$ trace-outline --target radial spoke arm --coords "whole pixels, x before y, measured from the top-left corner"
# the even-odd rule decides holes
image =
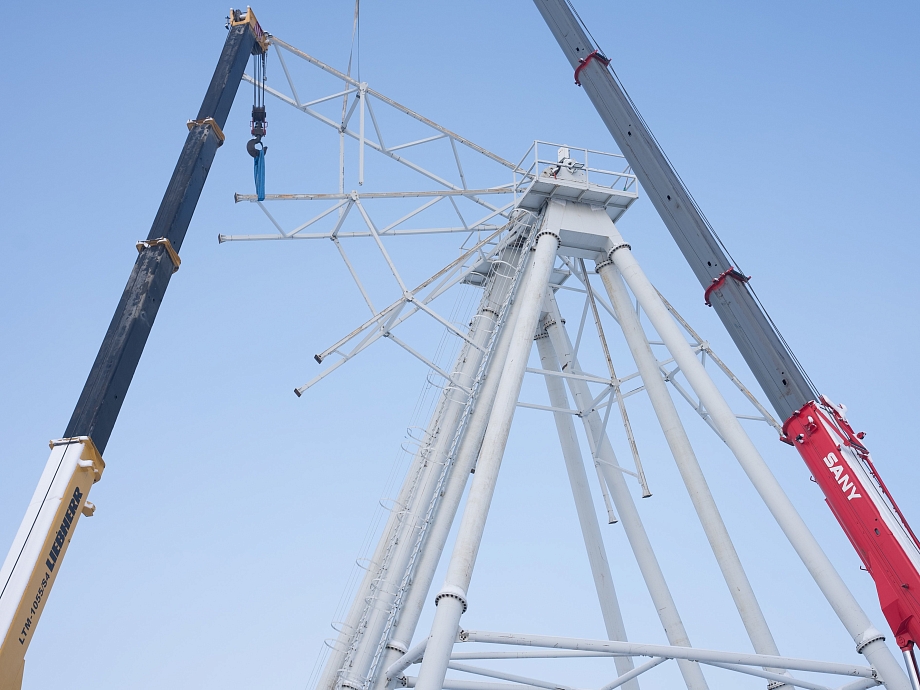
[[[265,201],[300,201],[353,199],[355,195],[360,200],[393,198],[434,197],[438,199],[454,196],[465,196],[509,194],[513,191],[510,185],[506,185],[479,189],[399,191],[391,192],[368,192],[333,194],[265,194]],[[234,197],[236,202],[246,201],[251,202],[257,201],[256,195],[235,193]]]
[[[302,392],[316,383],[376,340],[386,335],[392,338],[391,330],[410,317],[470,272],[473,267],[469,267],[464,271],[458,271],[470,257],[474,256],[479,250],[496,240],[505,227],[498,230],[468,250],[462,255],[427,279],[412,291],[408,291],[401,297],[380,311],[333,345],[313,357],[320,363],[332,354],[337,353],[344,357],[327,370],[297,390]],[[377,327],[361,341],[356,348],[346,355],[341,355],[340,349],[367,330]],[[443,277],[443,282],[434,288],[430,294],[422,300],[418,294]],[[411,302],[412,306],[408,313],[399,318],[402,310]],[[499,242],[490,252],[490,256],[502,246]],[[402,340],[394,339],[397,344],[403,345]],[[414,355],[416,351],[409,349]],[[431,315],[435,312],[428,310]]]
[[[377,99],[432,128],[450,137],[465,146],[512,170],[517,170],[519,167],[482,147],[447,129],[378,92],[368,88],[367,93]],[[273,36],[271,40],[273,44],[307,61],[330,74],[355,87],[359,87],[360,83],[343,73],[300,50]]]

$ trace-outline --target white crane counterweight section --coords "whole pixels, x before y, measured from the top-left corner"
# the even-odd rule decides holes
[[[87,499],[92,485],[100,479],[105,466],[102,457],[88,436],[52,441],[50,456],[14,541],[0,572],[0,631],[2,635],[0,646],[0,689],[20,688],[25,655],[39,619],[80,515],[91,516],[95,508]]]

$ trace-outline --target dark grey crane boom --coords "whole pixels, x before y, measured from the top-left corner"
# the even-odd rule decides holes
[[[139,254],[63,438],[51,442],[51,455],[7,557],[0,569],[0,690],[20,690],[25,656],[80,515],[91,516],[95,507],[87,499],[91,487],[100,478],[105,465],[101,455],[109,439],[170,280],[180,263],[178,255],[218,147],[224,142],[223,129],[251,54],[264,54],[269,42],[249,7],[245,12],[231,10],[224,47],[197,117],[189,121],[187,138],[147,238],[136,243]]]

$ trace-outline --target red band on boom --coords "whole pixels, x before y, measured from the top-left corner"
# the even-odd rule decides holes
[[[589,63],[593,59],[595,59],[603,64],[606,68],[611,61],[598,51],[600,50],[595,50],[584,58],[579,60],[580,63],[574,73],[575,84],[581,86],[579,79],[579,74]]]
[[[706,306],[711,306],[710,297],[713,292],[721,287],[724,283],[726,278],[730,277],[740,282],[745,283],[750,280],[750,276],[745,276],[733,267],[730,267],[729,269],[721,273],[704,292],[704,299]]]

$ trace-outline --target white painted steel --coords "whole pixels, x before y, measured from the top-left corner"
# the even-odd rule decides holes
[[[383,664],[388,669],[379,682],[378,686],[395,678],[389,669],[396,659],[398,648],[407,648],[415,632],[439,562],[472,470],[475,466],[482,440],[486,430],[522,302],[518,299],[511,306],[495,344],[491,362],[476,404],[473,409],[465,434],[457,450],[453,468],[444,487],[440,506],[429,533],[414,574],[414,581],[405,601]],[[519,280],[527,280],[527,263]],[[505,279],[509,284],[514,276],[508,275]]]
[[[393,662],[385,671],[385,676],[389,679],[393,679],[397,678],[408,668],[421,660],[427,646],[428,640],[427,638],[411,648],[405,653]]]
[[[543,203],[542,198],[555,192],[537,188],[531,182],[535,180],[554,186],[555,181],[550,179],[539,170],[542,164],[565,163],[565,161],[544,159],[539,152],[541,142],[537,142],[532,149],[534,162],[529,171],[522,170],[521,165],[515,165],[498,157],[419,115],[378,93],[368,88],[367,84],[353,79],[349,75],[343,74],[285,43],[275,39],[276,46],[291,54],[304,59],[342,81],[344,86],[331,95],[315,98],[306,102],[300,98],[286,65],[282,58],[282,68],[294,98],[292,99],[270,87],[266,89],[269,94],[273,95],[297,108],[306,114],[333,128],[340,140],[340,165],[339,194],[327,195],[271,195],[272,200],[306,199],[331,202],[333,206],[314,218],[305,222],[291,230],[285,230],[271,214],[263,203],[258,204],[279,234],[275,235],[251,235],[226,237],[221,235],[221,240],[234,239],[315,239],[319,238],[334,239],[345,263],[374,316],[366,326],[352,335],[358,343],[350,352],[344,353],[335,347],[327,351],[323,356],[334,353],[340,355],[343,359],[334,363],[322,374],[297,391],[301,392],[381,337],[392,336],[392,329],[402,323],[417,311],[426,311],[433,318],[468,341],[472,340],[476,344],[465,348],[475,358],[480,356],[481,348],[481,341],[474,338],[472,333],[466,338],[436,313],[425,306],[436,296],[460,280],[461,276],[456,277],[446,276],[439,287],[434,288],[432,294],[423,299],[419,296],[417,301],[414,293],[408,291],[381,241],[382,237],[391,236],[429,233],[466,232],[496,228],[485,224],[498,215],[509,216],[512,204],[494,205],[482,197],[497,194],[514,194],[516,198],[529,185],[532,199],[531,203]],[[363,671],[352,677],[351,681],[364,683],[364,688],[368,688],[368,683],[373,680],[374,670],[379,662],[383,664],[380,668],[387,668],[386,663],[398,660],[402,649],[406,647],[414,632],[420,611],[431,582],[437,562],[443,548],[447,533],[456,514],[457,507],[469,476],[468,471],[476,460],[476,449],[483,439],[483,431],[478,431],[492,415],[490,395],[495,398],[498,383],[490,394],[487,386],[483,386],[480,392],[484,398],[469,417],[470,429],[458,437],[459,446],[455,466],[451,469],[444,468],[441,473],[429,468],[425,468],[424,478],[416,477],[415,487],[410,492],[409,503],[405,505],[401,504],[396,512],[398,530],[397,541],[399,548],[393,549],[393,542],[389,542],[389,554],[386,558],[387,565],[382,576],[375,586],[379,588],[370,599],[366,597],[362,604],[362,616],[355,625],[362,630],[357,647],[354,646],[355,638],[350,642],[354,664],[352,671]],[[364,173],[365,153],[368,148],[384,155],[416,172],[444,189],[418,192],[409,192],[375,193],[358,195],[355,191],[346,195],[344,187],[344,140],[346,136],[358,142],[358,169],[359,185],[364,183]],[[613,516],[607,493],[607,486],[618,487],[610,492],[621,502],[628,499],[632,512],[626,521],[633,525],[626,532],[635,531],[636,525],[641,532],[641,524],[636,513],[634,521],[631,514],[635,512],[635,506],[626,487],[624,473],[634,475],[631,471],[618,466],[605,431],[613,402],[609,397],[605,400],[604,395],[610,395],[608,391],[593,400],[589,394],[585,395],[578,406],[580,412],[586,415],[585,423],[589,433],[589,440],[596,463],[596,467],[603,476],[601,484],[609,514]],[[403,298],[395,305],[379,313],[375,312],[370,296],[364,288],[338,240],[344,237],[368,237],[374,240],[404,294]],[[622,213],[635,195],[634,193],[626,194],[622,193],[635,187],[635,177],[629,167],[621,171],[603,168],[612,166],[599,166],[599,152],[567,148],[566,158],[574,155],[578,162],[571,161],[567,172],[561,171],[560,177],[569,180],[568,188],[565,193],[571,193],[583,177],[586,185],[590,174],[592,183],[599,182],[598,176],[604,175],[611,179],[619,181],[623,184],[613,184],[612,187],[623,187],[617,190],[608,190],[618,192],[617,199],[610,198],[603,201],[603,205],[613,204],[607,212]],[[458,144],[463,145],[514,171],[514,174],[521,176],[509,185],[496,186],[480,185],[479,189],[469,189],[457,150]],[[372,101],[374,97],[378,100],[377,107],[384,107],[388,105],[429,127],[433,130],[433,136],[421,135],[421,139],[415,136],[395,138],[396,142],[403,141],[408,142],[386,147],[380,127],[380,123],[387,124],[385,120],[378,121],[375,115]],[[448,140],[453,152],[453,161],[460,178],[461,186],[452,183],[453,173],[442,174],[427,170],[399,154],[407,152],[410,156],[421,147],[444,138]],[[656,605],[661,601],[669,602],[673,611],[659,612],[663,622],[670,619],[670,624],[665,623],[665,629],[669,631],[669,639],[673,638],[671,632],[678,638],[687,637],[668,593],[653,553],[648,544],[648,552],[641,556],[637,551],[637,558],[647,566],[643,573],[649,585],[650,591],[654,590],[653,599],[657,596]],[[390,197],[399,198],[407,198],[413,196],[426,197],[418,208],[411,211],[398,220],[378,230],[367,210],[361,205],[361,199],[382,198]],[[445,199],[452,204],[460,220],[460,227],[405,228],[405,222]],[[444,371],[409,345],[394,336],[389,338],[395,343],[400,345],[438,372],[447,379],[451,394],[458,396],[454,402],[458,402],[462,399],[469,400],[469,372],[458,368]],[[488,209],[490,213],[474,223],[468,223],[463,217],[453,198],[458,196],[462,196]],[[713,512],[709,517],[715,516],[716,522],[709,521],[710,528],[714,524],[722,529],[724,540],[712,538],[712,529],[706,530],[717,556],[721,547],[727,546],[730,551],[727,557],[730,570],[735,567],[731,557],[734,552],[714,505],[711,504]],[[686,390],[675,385],[678,390],[697,410],[723,438],[721,429],[712,418],[710,407],[699,393],[700,401],[696,401]],[[427,537],[419,537],[425,540],[417,542],[415,551],[407,558],[408,546],[413,538],[405,538],[418,528],[420,515],[428,510],[424,521],[430,520]],[[366,230],[342,232],[344,222],[352,206],[357,206],[367,226]],[[313,107],[342,97],[342,108],[340,121],[336,121],[317,112]],[[459,605],[459,600],[450,600],[450,596],[458,596],[464,600],[461,607],[465,608],[465,587],[452,589],[449,585],[442,593],[448,595],[446,599],[439,595],[441,602],[436,618],[445,616],[444,611],[452,605],[449,601],[456,601]],[[684,671],[696,676],[694,681],[687,684],[701,690],[706,685],[698,666],[689,663],[684,659],[678,662]],[[311,226],[335,212],[338,211],[338,218],[332,230],[328,232],[304,232]],[[560,402],[549,407],[543,406],[539,408],[554,411],[557,420],[564,419],[569,428],[572,424],[571,415],[567,403]],[[862,637],[855,636],[858,642],[866,642],[864,651],[869,655],[874,653],[877,657],[881,652],[874,651],[880,646],[880,642],[870,644],[866,636],[875,632],[871,627],[865,630]],[[440,455],[443,449],[436,444],[443,444],[443,439],[447,436],[452,423],[449,419],[439,420],[442,424],[441,433],[431,450]],[[739,598],[744,599],[748,594],[744,591],[738,593],[737,588],[731,588],[732,576],[726,573],[726,577],[737,603]],[[544,368],[544,375],[548,380],[551,376],[556,388],[562,388],[562,379]],[[439,503],[431,495],[431,486],[438,486],[446,498]],[[775,422],[742,386],[742,390],[761,412],[766,420]],[[622,407],[622,398],[641,390],[648,390],[647,385],[616,397],[616,402]],[[751,629],[751,617],[745,618],[745,606],[739,603],[739,609],[747,627]],[[515,313],[509,314],[508,337],[511,340]],[[505,334],[501,333],[495,346],[501,346],[506,353],[510,346],[501,342]],[[370,116],[373,126],[373,132],[366,132],[366,115]],[[581,195],[594,193],[598,190],[587,189],[575,190],[575,194]],[[735,574],[744,578],[743,585],[747,582],[738,562]],[[450,633],[447,637],[441,636],[443,643],[448,644],[452,632],[445,628],[442,632]],[[488,509],[488,503],[479,509],[483,520]],[[708,344],[701,342],[698,350],[702,350],[704,354],[708,351]],[[348,127],[355,127],[352,117],[357,109],[358,122],[355,130]],[[384,645],[388,644],[388,636],[392,638],[392,644],[380,655]],[[351,631],[346,625],[344,634],[353,634],[356,627],[352,626]],[[587,383],[582,379],[578,385],[587,391]],[[726,569],[726,559],[719,559],[724,573]],[[602,306],[610,312],[611,308],[604,303],[602,299],[598,299]],[[609,610],[605,614],[605,623],[616,623],[609,620]],[[695,464],[688,442],[685,448]],[[509,425],[514,406],[506,415]],[[726,369],[726,372],[738,386],[739,382]],[[764,651],[763,646],[758,647],[758,642],[755,641],[755,650]],[[400,609],[399,599],[404,594],[405,598],[402,603],[403,609]],[[607,407],[602,418],[597,410]],[[439,475],[441,484],[432,480],[435,475]],[[572,255],[587,258],[592,257],[583,253]],[[423,664],[422,678],[426,678],[425,664]],[[705,489],[705,481],[700,473],[699,478],[703,482],[701,486]],[[495,463],[497,473],[497,466],[500,462],[500,452]],[[677,367],[683,370],[683,365],[677,359]],[[412,583],[411,587],[406,586],[407,576]],[[701,520],[706,524],[707,518],[703,516],[701,512]],[[587,197],[578,196],[578,201],[584,201]],[[638,551],[643,551],[644,546],[640,542]],[[477,684],[480,689],[490,684]],[[751,592],[750,600],[757,606]],[[433,505],[437,506],[435,512],[430,512]],[[251,195],[245,195],[244,200],[250,200]],[[704,491],[703,498],[708,497],[708,491]],[[638,547],[630,539],[634,550]],[[570,372],[564,372],[563,376],[574,374]],[[456,618],[458,621],[461,613],[456,613]],[[494,381],[498,382],[498,376],[493,376]],[[442,652],[439,657],[443,660],[445,656]],[[725,369],[721,362],[717,362],[721,368]],[[570,379],[568,382],[571,387],[574,382]],[[752,640],[757,636],[756,632],[752,634]],[[496,363],[495,370],[502,368]],[[591,540],[586,533],[586,542]],[[568,456],[572,454],[570,444]],[[474,545],[478,549],[478,538]],[[581,329],[579,329],[579,341],[581,338]],[[371,138],[376,134],[376,142]],[[471,556],[475,560],[475,550]],[[394,619],[395,612],[400,615]],[[472,569],[472,560],[468,568]],[[366,666],[370,658],[370,667]],[[611,368],[611,376],[615,378]],[[384,621],[382,629],[380,621]],[[757,628],[757,620],[753,626]],[[612,626],[608,625],[608,633]],[[375,689],[379,690],[379,682]],[[394,137],[390,136],[391,144]],[[690,495],[694,496],[693,488]],[[580,157],[583,153],[583,163]],[[465,466],[467,471],[461,471]],[[413,572],[413,562],[416,568]],[[430,498],[426,503],[425,497]],[[598,528],[595,520],[594,527]],[[769,637],[768,629],[765,634]],[[616,154],[612,158],[619,158]],[[670,403],[672,410],[674,403]],[[510,686],[503,686],[505,690]],[[592,251],[601,251],[599,248]],[[571,269],[572,264],[567,262]],[[464,521],[468,520],[465,514]],[[755,612],[754,619],[758,618]],[[654,397],[654,392],[649,393]],[[367,674],[362,672],[367,669]],[[573,172],[577,168],[577,174]],[[627,513],[631,510],[627,507]],[[568,239],[563,237],[564,242]],[[645,541],[647,546],[647,535]]]
[[[372,595],[375,580],[378,576],[378,565],[383,563],[391,535],[395,533],[400,521],[399,511],[391,510],[382,532],[383,536],[378,543],[370,559],[370,563],[359,586],[336,642],[331,646],[331,650],[316,686],[317,690],[328,690],[336,686],[350,647],[351,639],[356,631],[367,604],[367,597]],[[404,506],[408,504],[413,488],[412,482],[406,481],[402,486],[398,495],[394,502],[396,506]],[[421,452],[415,454],[406,476],[416,475],[422,468],[425,458]]]
[[[611,383],[611,379],[590,375],[578,375],[565,372],[542,369],[528,368],[526,373],[531,373],[554,377],[564,378],[577,378],[586,381],[608,385]],[[636,376],[625,378],[617,379],[615,383],[621,383]]]
[[[590,651],[604,651],[638,656],[657,657],[732,664],[755,667],[768,667],[864,678],[876,678],[876,671],[872,668],[858,665],[758,654],[650,644],[549,636],[464,630],[460,636],[460,641]]]
[[[432,293],[423,298],[419,294],[439,279],[450,279],[458,270],[460,280],[471,272],[474,267],[461,271],[461,267],[478,252],[486,248],[487,244],[498,238],[502,228],[466,251],[459,257],[421,283],[415,288],[375,314],[356,329],[316,356],[321,361],[350,342],[354,338],[366,330],[381,323],[384,319],[392,315],[394,311],[406,304],[407,298],[411,298],[414,304],[418,303],[421,298],[428,303],[441,294],[445,288],[443,284],[434,289]],[[492,251],[487,258],[492,259]]]
[[[343,634],[350,637],[345,652],[329,657],[320,688],[333,687],[338,677],[344,686],[362,688],[372,683],[382,660],[384,669],[390,657],[385,650],[404,596],[415,582],[411,571],[420,554],[426,534],[440,509],[439,493],[444,493],[444,473],[448,472],[451,457],[475,379],[483,374],[480,370],[486,346],[493,344],[493,333],[500,314],[504,314],[517,277],[513,270],[506,274],[494,271],[481,298],[477,313],[471,321],[467,347],[462,348],[449,378],[456,384],[446,387],[401,490],[402,502],[397,504],[397,519],[383,533],[370,569],[375,575],[357,591],[353,608],[361,607],[361,614],[356,623],[351,615]],[[507,244],[496,261],[506,267],[517,266],[523,259],[520,240]],[[389,652],[397,652],[407,646],[395,641]],[[518,228],[518,232],[527,232],[525,224]]]
[[[510,185],[502,185],[494,187],[477,189],[447,190],[397,191],[393,192],[360,192],[356,194],[351,193],[279,194],[265,194],[265,201],[299,201],[322,200],[351,200],[356,196],[360,199],[407,198],[424,198],[433,197],[437,199],[453,196],[482,195],[509,194],[512,190]],[[256,194],[244,194],[236,193],[233,200],[238,203],[243,201],[256,202],[258,198]]]
[[[337,237],[333,237],[332,240],[344,262],[370,310],[372,315],[377,315],[377,310],[353,266],[341,243]]]
[[[426,654],[420,670],[418,687],[424,690],[441,690],[461,616],[466,607],[466,593],[480,544],[530,351],[534,332],[539,318],[544,294],[552,269],[558,246],[559,207],[551,202],[546,210],[541,231],[537,236],[529,274],[517,297],[521,303],[520,310],[479,457],[443,588],[436,599],[437,605]]]
[[[257,82],[247,74],[243,74],[243,80],[257,85],[269,94],[339,131],[342,135],[346,135],[360,142],[361,134],[347,128],[347,117],[345,126],[329,118],[306,106],[297,106],[295,101],[263,82]],[[379,144],[370,140],[365,139],[363,148],[368,147],[403,165],[437,183],[449,189],[460,190],[462,189],[440,176],[386,149]],[[473,202],[492,210],[497,210],[493,206],[475,195],[471,194],[467,196]],[[483,154],[495,160],[495,156],[487,152]],[[455,137],[458,141],[462,141],[460,137]],[[372,91],[367,89],[368,94]]]
[[[471,681],[452,679],[445,679],[441,687],[445,690],[533,690],[533,686],[524,684],[504,683],[496,683],[477,681]],[[419,678],[415,677],[405,677],[405,687],[412,688],[418,687]]]
[[[668,660],[664,657],[654,658],[647,662],[626,673],[621,674],[618,678],[603,686],[600,690],[612,690],[625,685],[642,674]]]
[[[624,641],[628,639],[597,517],[572,416],[566,413],[554,412],[554,417],[563,457],[573,496],[602,615],[609,639]],[[543,368],[552,371],[561,371],[554,350],[543,328],[535,340]],[[544,377],[551,405],[555,407],[569,407],[564,378],[546,375]],[[628,658],[617,658],[615,662],[617,670],[621,676],[633,670],[632,660]],[[627,687],[633,690],[638,690],[638,683],[632,680]]]
[[[576,406],[581,413],[586,433],[592,443],[592,452],[597,460],[641,572],[668,640],[673,645],[691,647],[690,641],[635,504],[606,433],[600,416],[594,407],[592,397],[586,381],[569,377],[567,382]],[[581,373],[552,291],[546,290],[546,329],[563,371]],[[677,663],[689,690],[703,690],[708,687],[702,672],[697,664],[682,660]]]
[[[448,136],[456,141],[504,166],[514,170],[518,167],[506,160],[432,121],[376,91],[366,88],[368,94],[426,125]],[[353,87],[359,87],[360,83],[343,73],[272,35],[271,44],[284,49],[345,82]]]
[[[658,362],[652,351],[624,283],[613,263],[603,262],[598,264],[597,271],[604,284],[662,430],[676,464],[754,649],[757,653],[778,656],[779,651],[706,480],[660,371]]]
[[[910,690],[910,685],[904,672],[884,642],[884,638],[872,624],[800,516],[693,351],[619,233],[615,231],[610,258],[620,272],[701,402],[711,417],[718,430],[841,621],[862,653],[877,670],[887,686],[893,690]]]
[[[427,450],[425,476],[418,481],[419,488],[395,538],[394,554],[379,585],[380,594],[371,610],[355,659],[349,674],[364,685],[374,683],[377,669],[388,665],[389,656],[385,651],[404,597],[415,585],[413,569],[427,540],[427,534],[441,509],[446,485],[453,473],[450,466],[455,461],[451,455],[457,448],[457,438],[475,381],[480,371],[486,347],[493,342],[493,336],[499,317],[512,293],[516,274],[493,273],[470,327],[470,347],[462,348],[452,378],[466,395],[448,387],[443,394],[441,407],[432,422],[435,441]],[[513,243],[505,247],[498,260],[498,265],[517,266],[523,249]],[[396,651],[406,646],[397,640],[390,651]],[[469,425],[462,430],[465,435]]]
[[[320,362],[333,353],[338,354],[341,358],[324,371],[302,386],[294,390],[299,395],[327,376],[344,363],[390,332],[420,310],[419,302],[429,303],[474,272],[476,264],[464,267],[464,263],[474,254],[481,250],[509,226],[506,226],[468,250],[456,260],[440,270],[417,287],[374,315],[370,319],[315,357]],[[371,331],[346,354],[340,349],[365,331]],[[506,242],[500,242],[485,254],[487,260],[491,260],[496,252],[500,251]],[[419,292],[441,279],[425,297],[421,297]],[[405,314],[401,314],[402,310],[409,305],[411,300],[412,305]]]
[[[783,675],[776,673],[735,664],[731,664],[709,661],[711,662],[703,662],[710,666],[716,667],[744,674],[766,679],[772,681],[769,685],[770,690],[787,685],[804,688],[807,690],[830,690],[827,686],[793,678],[787,674]]]
[[[538,659],[561,658],[593,658],[618,656],[603,652],[561,650],[519,650],[510,652],[483,651],[479,652],[453,652],[450,660],[488,660],[511,659]]]
[[[517,407],[539,410],[570,415],[579,415],[578,411],[567,408],[549,406],[518,402]]]
[[[365,145],[365,120],[367,96],[367,87],[366,83],[361,83],[358,98],[360,102],[359,129],[359,156],[358,179],[358,184],[363,187],[364,181]]]
[[[882,685],[881,680],[869,678],[869,679],[864,678],[844,685],[836,689],[839,690],[867,690],[870,688]]]
[[[454,369],[454,377],[464,388],[448,386],[426,432],[426,442],[421,445],[418,453],[425,459],[417,477],[407,475],[406,481],[413,483],[415,488],[410,503],[402,512],[394,535],[384,534],[381,539],[392,540],[388,547],[389,557],[382,566],[374,583],[373,603],[365,607],[367,618],[359,631],[360,635],[354,657],[345,672],[350,680],[359,687],[363,687],[369,670],[407,568],[417,534],[438,483],[437,479],[443,466],[445,451],[444,444],[450,442],[460,422],[460,417],[469,395],[469,390],[481,359],[481,348],[465,347],[461,351]],[[486,343],[491,332],[492,322],[483,318],[481,308],[470,328],[470,334],[479,347]]]
[[[449,669],[496,679],[520,683],[547,690],[576,690],[571,686],[517,675],[485,668],[451,662],[447,665]]]
[[[634,462],[636,470],[636,476],[642,488],[642,498],[648,498],[652,495],[649,489],[628,414],[624,399],[610,353],[597,306],[597,302],[591,282],[587,278],[587,271],[583,259],[579,258],[578,263],[581,275],[586,277],[584,282],[586,293],[587,301],[592,311],[597,331],[607,363],[611,381],[612,389],[611,395],[616,401]]]
[[[383,562],[389,540],[396,530],[401,517],[396,510],[389,515],[380,540],[370,560],[372,565],[365,574],[337,640],[333,646],[316,687],[322,690],[334,687],[340,672],[343,668],[352,636],[356,632],[367,603],[365,600],[370,593],[377,574],[375,565]],[[396,506],[406,506],[412,493],[412,482],[406,481],[401,488],[395,502]],[[417,476],[426,461],[422,453],[417,453],[407,473],[407,477]],[[354,335],[375,322],[374,317],[344,340],[339,342],[333,349],[340,346]],[[415,292],[432,283],[443,272],[443,269],[416,288]],[[380,313],[384,315],[392,313],[401,302],[398,301]],[[432,435],[433,431],[430,427],[426,434]],[[434,418],[430,424],[437,424]]]
[[[701,345],[704,356],[708,356],[723,372],[757,410],[762,416],[764,421],[772,426],[778,433],[782,434],[782,426],[741,381],[715,353],[707,341],[703,340],[683,317],[677,311],[659,291],[659,296],[668,310],[687,332]]]

